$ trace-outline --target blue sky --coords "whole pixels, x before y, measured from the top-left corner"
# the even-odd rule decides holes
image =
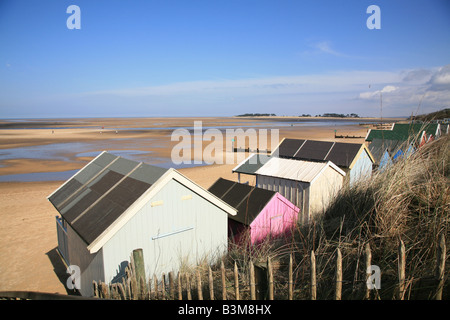
[[[274,113],[281,115],[321,114],[329,112],[358,114],[362,116],[404,116],[435,111],[450,105],[450,2],[446,0],[416,1],[355,0],[339,1],[307,0],[166,0],[162,1],[88,0],[44,0],[40,1],[2,0],[0,4],[0,118],[46,117],[195,116],[229,116],[249,112]],[[381,9],[381,29],[368,30],[366,21],[371,15],[365,11],[373,3]],[[81,11],[81,29],[68,29],[66,22],[71,14],[65,12],[70,5],[78,5]]]

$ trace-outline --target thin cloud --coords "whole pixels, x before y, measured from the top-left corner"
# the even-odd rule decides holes
[[[235,79],[220,79],[170,83],[153,86],[122,88],[84,93],[79,95],[84,104],[88,102],[105,101],[118,107],[124,102],[144,109],[148,106],[158,106],[166,111],[177,112],[178,108],[193,108],[210,112],[213,105],[216,110],[226,108],[227,112],[238,113],[240,109],[273,112],[274,105],[287,114],[301,110],[320,113],[338,109],[346,113],[373,115],[379,113],[379,100],[382,95],[383,116],[410,115],[420,104],[422,108],[435,108],[447,104],[450,99],[450,91],[448,85],[448,67],[426,69],[422,71],[409,70],[383,71],[372,71],[356,70],[288,76],[272,76]],[[428,70],[431,75],[426,76]]]
[[[381,90],[371,91],[360,93],[359,97],[362,99],[369,99],[380,96],[380,93],[390,93],[395,91],[399,89],[399,88],[395,86],[388,85],[384,87]]]
[[[340,56],[345,56],[345,55],[341,53],[336,51],[337,50],[332,49],[330,43],[326,41],[322,41],[324,42],[320,42],[313,45],[313,47],[319,50],[320,52],[337,56],[342,57]]]
[[[336,56],[334,57],[349,58],[361,58],[356,56],[355,56],[344,53],[337,50],[333,48],[333,46],[330,41],[318,41],[320,42],[316,42],[309,44],[310,50],[307,50],[303,52],[303,54],[310,55],[323,55],[321,54]]]
[[[358,90],[370,83],[375,84],[382,84],[388,82],[395,82],[401,79],[397,73],[378,71],[342,71],[331,73],[302,75],[294,76],[278,76],[254,78],[234,79],[228,79],[201,81],[180,82],[162,85],[101,91],[89,92],[88,95],[108,95],[131,96],[160,96],[221,94],[246,95],[285,94],[307,94],[325,92],[344,92]]]

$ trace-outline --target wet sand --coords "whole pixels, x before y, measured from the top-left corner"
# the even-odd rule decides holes
[[[94,151],[99,152],[105,150],[136,150],[142,152],[146,152],[152,156],[144,160],[162,159],[171,160],[171,151],[178,141],[171,141],[171,135],[174,130],[166,127],[175,128],[193,127],[195,121],[202,121],[203,128],[242,125],[245,132],[248,128],[244,126],[256,125],[255,129],[263,128],[264,121],[241,118],[146,118],[142,119],[84,119],[74,120],[42,121],[45,125],[38,129],[32,127],[40,127],[40,122],[18,123],[9,123],[3,130],[4,122],[0,121],[0,149],[19,150],[26,153],[29,148],[29,153],[18,158],[0,161],[0,175],[19,174],[33,172],[40,172],[63,171],[79,169],[93,158],[78,156],[79,153]],[[280,122],[281,127],[268,127],[279,130],[279,138],[287,137],[323,140],[339,140],[349,142],[360,142],[365,139],[334,139],[334,130],[337,129],[337,135],[346,135],[365,136],[367,128],[358,124],[345,126],[329,127],[311,125],[305,126],[294,122],[292,126],[286,123]],[[58,156],[59,160],[54,157],[33,159],[33,155],[36,151],[36,146],[42,146],[43,150],[56,144],[67,144],[66,149]],[[204,141],[203,146],[207,146],[210,142]],[[225,150],[226,142],[224,136],[223,146]]]
[[[57,243],[55,218],[58,214],[46,197],[61,185],[63,181],[50,181],[48,182],[0,182],[0,238],[2,244],[0,250],[0,291],[17,291],[22,290],[55,293],[66,293],[65,282],[68,276],[56,252]],[[172,148],[177,142],[170,141],[170,136],[173,130],[166,130],[165,127],[193,127],[193,120],[203,120],[203,127],[209,127],[247,123],[256,123],[253,119],[230,118],[149,118],[147,119],[81,119],[76,121],[72,119],[48,120],[44,129],[20,129],[21,124],[11,125],[6,129],[0,130],[0,149],[20,148],[58,143],[89,142],[95,150],[102,146],[124,151],[128,148],[151,152],[153,157],[170,158]],[[61,171],[79,169],[90,161],[93,157],[77,157],[77,152],[67,151],[64,156],[67,160],[11,159],[0,162],[0,175],[23,173]],[[232,174],[231,169],[237,164],[222,164],[180,169],[183,174],[205,188],[209,187],[217,178],[221,177],[237,181],[237,175]],[[334,127],[292,125],[280,127],[279,138],[299,138],[323,140],[334,140]],[[367,128],[356,124],[337,127],[338,134],[346,135],[365,136]],[[361,142],[365,139],[336,139],[345,142]],[[158,128],[150,130],[143,129],[151,126]],[[0,121],[0,127],[4,121]]]

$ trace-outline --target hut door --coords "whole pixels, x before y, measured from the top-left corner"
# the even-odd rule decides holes
[[[271,236],[275,236],[281,233],[283,229],[283,215],[281,212],[281,214],[271,217],[270,222],[270,230]]]

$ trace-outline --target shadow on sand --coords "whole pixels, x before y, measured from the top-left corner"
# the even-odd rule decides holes
[[[68,289],[66,284],[68,277],[69,279],[69,274],[65,272],[67,268],[64,262],[61,257],[57,251],[57,247],[56,247],[45,254],[49,257],[49,259],[53,266],[53,269],[59,280],[64,286],[68,295],[71,295],[80,296],[79,292],[77,290],[73,289]]]

